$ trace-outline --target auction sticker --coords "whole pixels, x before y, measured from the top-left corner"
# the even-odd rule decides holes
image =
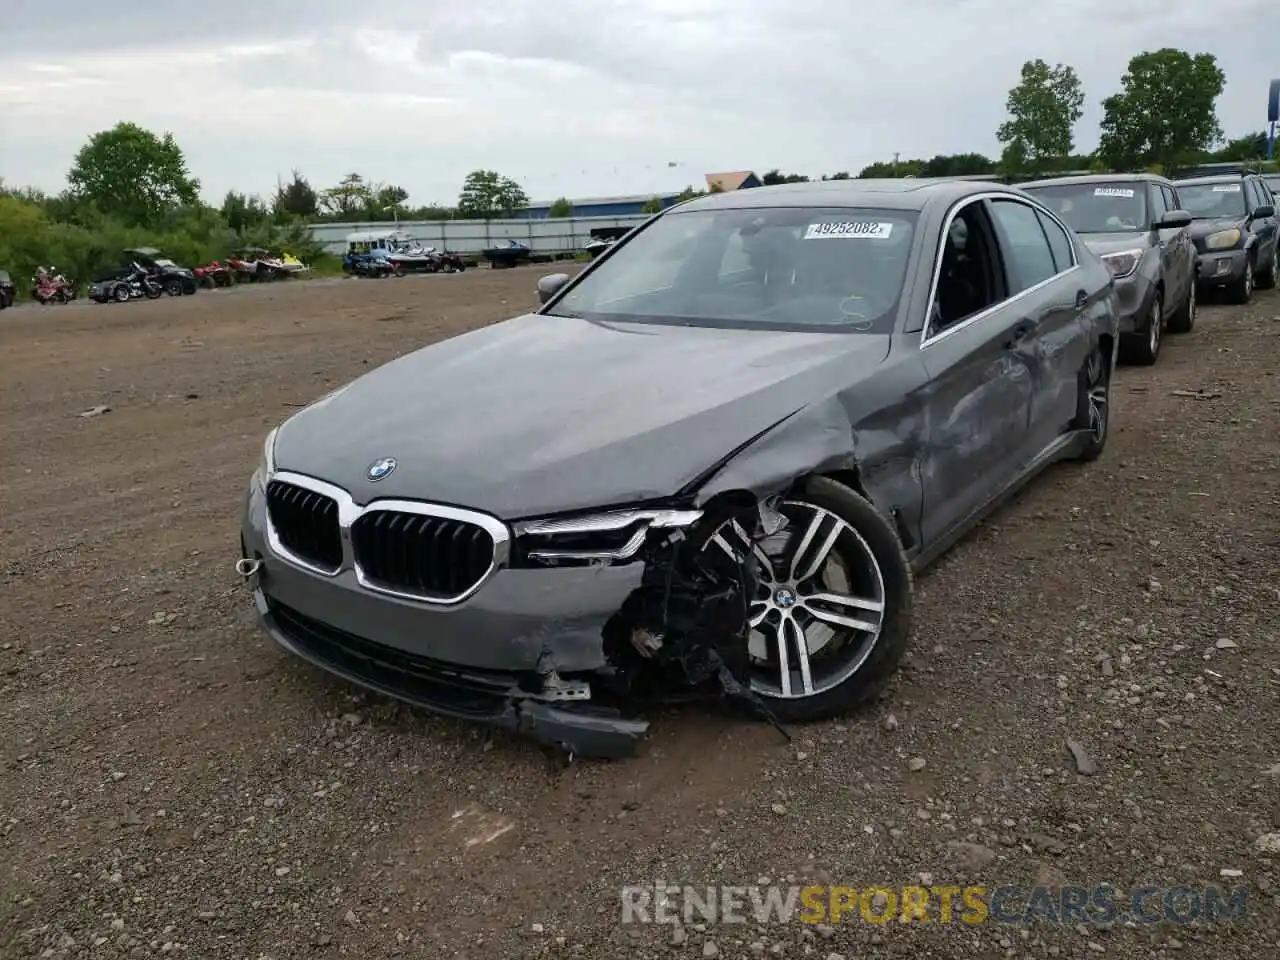
[[[827,239],[867,239],[886,240],[891,237],[893,224],[889,222],[869,221],[850,221],[848,222],[829,222],[810,224],[802,238],[806,240]]]
[[[1233,183],[1231,184],[1217,184],[1212,187],[1212,192],[1231,193],[1241,193],[1241,185]]]
[[[1135,190],[1130,188],[1110,187],[1099,187],[1094,190],[1094,196],[1103,197],[1112,197],[1130,199],[1135,197]]]

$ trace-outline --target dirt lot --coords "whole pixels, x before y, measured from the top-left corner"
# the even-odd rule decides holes
[[[383,360],[530,305],[536,274],[523,270],[377,282],[324,282],[231,291],[121,306],[20,309],[0,315],[0,733],[0,957],[311,957],[1144,957],[1266,958],[1280,954],[1280,860],[1259,837],[1280,832],[1280,296],[1262,293],[1250,308],[1206,307],[1194,334],[1170,340],[1156,369],[1120,371],[1112,445],[1096,465],[1054,469],[922,579],[915,653],[882,702],[846,722],[799,729],[789,746],[772,729],[693,708],[660,715],[641,758],[555,771],[537,748],[362,695],[281,653],[254,630],[248,596],[233,574],[240,498],[266,430],[296,407]],[[621,926],[618,888],[630,882],[916,884],[968,879],[997,884],[1244,885],[1249,916],[1238,924],[1062,925],[867,923],[855,911],[839,926],[727,924],[712,929]],[[1079,775],[1066,739],[1083,744],[1097,775]]]

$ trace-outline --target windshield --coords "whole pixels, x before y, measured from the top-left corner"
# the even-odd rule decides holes
[[[152,261],[156,266],[163,267],[176,267],[177,265],[171,260],[164,258],[157,258]]]
[[[1147,231],[1149,227],[1146,192],[1142,181],[1119,181],[1103,183],[1093,181],[1079,183],[1029,187],[1023,188],[1055,213],[1079,234]]]
[[[599,263],[548,312],[599,320],[771,329],[891,332],[901,292],[917,216],[915,212],[858,208],[756,208],[739,210],[676,212],[661,217]]]
[[[1182,207],[1193,215],[1194,219],[1200,220],[1226,218],[1231,219],[1243,218],[1246,214],[1245,201],[1241,182],[1222,182],[1203,184],[1178,184],[1178,193]]]

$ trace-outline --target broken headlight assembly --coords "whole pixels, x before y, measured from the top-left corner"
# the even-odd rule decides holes
[[[625,564],[637,560],[651,533],[669,533],[686,529],[703,517],[702,510],[670,508],[638,508],[570,516],[521,521],[514,524],[515,541],[511,561],[513,565],[539,567]]]

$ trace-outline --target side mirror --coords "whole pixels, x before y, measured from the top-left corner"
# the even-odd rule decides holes
[[[1181,209],[1168,211],[1162,219],[1155,224],[1155,229],[1180,229],[1189,226],[1192,221],[1191,214],[1187,211]]]
[[[1253,219],[1261,219],[1275,216],[1275,210],[1274,205],[1269,204],[1265,204],[1256,208],[1253,213]]]
[[[541,303],[545,304],[557,294],[568,282],[570,278],[568,274],[558,273],[541,277],[537,284],[537,292]]]

